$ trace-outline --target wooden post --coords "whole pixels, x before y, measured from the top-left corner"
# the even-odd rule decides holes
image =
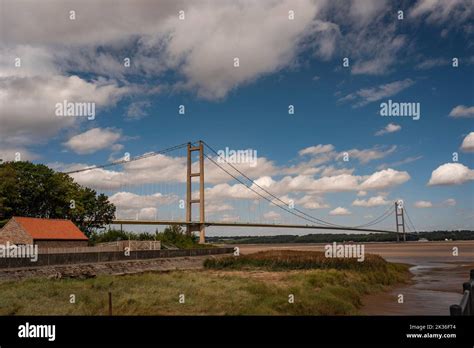
[[[462,316],[462,309],[460,305],[455,304],[450,306],[450,315],[453,316]]]
[[[465,293],[467,291],[469,294],[466,311],[467,311],[467,315],[474,315],[473,302],[473,296],[471,282],[466,282],[464,283],[463,284],[463,293]]]
[[[474,270],[470,270],[470,283],[469,281],[470,287],[470,305],[471,315],[474,315]]]
[[[109,312],[109,316],[112,316],[112,294],[109,290],[108,294]]]

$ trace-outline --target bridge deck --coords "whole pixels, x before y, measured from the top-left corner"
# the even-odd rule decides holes
[[[303,225],[281,224],[244,223],[236,222],[212,222],[206,221],[205,226],[246,227],[280,228],[289,228],[312,229],[329,230],[354,231],[384,233],[397,233],[397,232],[385,230],[361,228],[343,227],[336,227],[313,225]],[[200,225],[200,223],[195,221],[189,222],[168,220],[116,220],[111,224],[126,225],[178,225],[182,226],[193,225]]]

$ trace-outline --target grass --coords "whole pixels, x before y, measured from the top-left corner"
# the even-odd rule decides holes
[[[358,313],[363,295],[384,289],[388,286],[405,281],[408,277],[407,266],[388,263],[378,256],[367,256],[364,262],[336,259],[323,261],[319,252],[271,251],[245,256],[206,260],[206,269],[198,271],[178,271],[155,273],[146,273],[122,276],[105,276],[84,280],[69,279],[53,280],[36,278],[18,281],[0,282],[0,315],[108,315],[108,290],[113,293],[113,315],[349,315]],[[179,304],[179,294],[185,294],[185,304]],[[291,304],[288,300],[289,293],[294,295],[296,301]],[[76,295],[76,303],[70,304],[70,294]]]

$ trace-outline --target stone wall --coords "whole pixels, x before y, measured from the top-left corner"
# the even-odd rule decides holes
[[[143,250],[133,251],[126,253],[122,251],[108,252],[63,253],[59,254],[39,254],[36,263],[27,258],[0,258],[0,268],[9,268],[32,267],[55,265],[67,265],[87,263],[95,263],[117,261],[126,261],[150,259],[180,257],[228,254],[233,253],[234,247],[221,247],[223,248],[189,249],[167,250]]]

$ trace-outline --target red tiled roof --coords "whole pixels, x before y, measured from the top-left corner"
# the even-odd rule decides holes
[[[70,220],[60,219],[48,219],[24,217],[12,217],[16,222],[20,224],[23,229],[34,239],[43,240],[47,239],[62,240],[89,240]]]

